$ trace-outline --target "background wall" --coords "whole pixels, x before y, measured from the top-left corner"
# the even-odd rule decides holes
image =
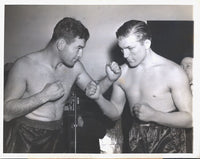
[[[193,20],[192,6],[188,5],[128,5],[80,5],[56,5],[6,5],[5,10],[5,42],[4,63],[13,62],[18,58],[28,53],[43,49],[50,39],[55,25],[59,20],[66,16],[74,17],[82,22],[89,30],[90,34],[90,38],[87,43],[82,60],[83,64],[94,79],[98,79],[105,75],[105,64],[110,61],[110,53],[113,52],[113,48],[116,44],[115,32],[124,22],[131,19],[148,20],[184,20],[184,21]]]

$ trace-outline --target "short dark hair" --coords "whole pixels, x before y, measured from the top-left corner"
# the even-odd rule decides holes
[[[138,38],[139,41],[143,41],[147,39],[151,40],[152,38],[151,32],[148,26],[145,22],[137,20],[131,20],[126,22],[117,30],[116,34],[117,38],[121,37],[125,37],[131,34],[135,34]]]
[[[65,39],[67,43],[71,43],[74,39],[74,38],[79,37],[81,39],[85,39],[86,42],[89,38],[89,32],[87,28],[79,21],[73,18],[67,17],[65,17],[57,23],[54,29],[52,37],[50,41],[50,43],[54,42],[58,39],[60,38],[64,38]]]

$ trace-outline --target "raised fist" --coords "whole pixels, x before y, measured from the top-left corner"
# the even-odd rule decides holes
[[[89,82],[85,90],[86,95],[90,98],[93,99],[98,99],[100,94],[100,88],[98,84],[93,81],[92,81],[90,82]]]
[[[62,83],[60,81],[56,81],[58,82],[50,83],[46,84],[43,90],[42,91],[43,94],[45,99],[47,99],[47,101],[54,101],[60,98],[64,95],[64,89]]]
[[[112,64],[107,64],[106,67],[106,71],[107,77],[110,79],[108,80],[115,81],[120,77],[121,73],[121,69],[119,65],[115,62],[110,63]]]

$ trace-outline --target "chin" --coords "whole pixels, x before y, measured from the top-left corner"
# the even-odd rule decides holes
[[[129,63],[128,61],[128,64],[130,68],[134,68],[138,66],[140,64],[138,63]]]

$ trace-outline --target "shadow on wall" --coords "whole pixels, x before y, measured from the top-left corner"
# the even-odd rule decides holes
[[[120,65],[125,64],[123,63],[127,63],[126,62],[125,58],[124,58],[120,48],[117,43],[118,42],[114,42],[111,46],[109,50],[109,54],[111,61],[115,61],[116,62]]]

